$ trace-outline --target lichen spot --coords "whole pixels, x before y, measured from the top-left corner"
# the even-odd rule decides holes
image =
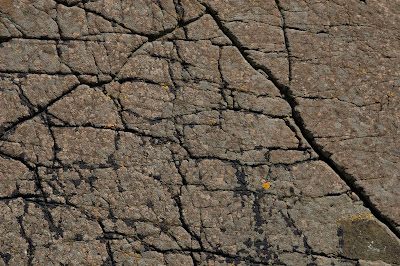
[[[168,90],[169,86],[163,83],[160,83],[160,84],[162,87],[163,88],[166,90]]]
[[[270,187],[270,182],[266,182],[262,184],[262,187],[266,189],[269,189]]]

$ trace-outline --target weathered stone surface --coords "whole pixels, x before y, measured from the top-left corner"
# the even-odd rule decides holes
[[[62,70],[59,57],[57,56],[56,41],[29,40],[27,39],[13,39],[8,42],[0,44],[0,71],[6,72],[39,73],[47,73],[51,74],[59,72]]]
[[[85,8],[99,13],[107,19],[120,23],[129,29],[142,34],[157,34],[165,30],[172,29],[177,25],[177,16],[174,4],[172,0],[170,0],[155,2],[148,0],[140,0],[132,2],[128,1],[110,1],[102,0],[100,1],[96,1],[85,3]]]
[[[100,90],[96,88],[91,88],[85,85],[80,85],[72,92],[58,101],[48,108],[48,113],[69,125],[93,125],[99,127],[116,127],[117,125],[121,125],[121,120],[118,114],[117,108],[111,97]]]
[[[5,134],[0,140],[0,151],[4,152],[4,153],[13,157],[22,158],[24,162],[36,164],[41,163],[49,165],[54,159],[54,152],[53,154],[54,142],[49,127],[44,124],[46,118],[39,116],[17,125],[10,131]]]
[[[66,41],[59,45],[59,54],[60,52],[62,62],[67,66],[68,66],[71,71],[80,73],[81,74],[98,74],[98,68],[97,68],[94,56],[94,52],[92,47],[90,47],[90,43],[88,43],[81,41]]]
[[[59,25],[60,33],[61,37],[66,38],[75,38],[83,36],[90,34],[89,33],[85,11],[83,9],[76,7],[67,7],[63,5],[57,5],[57,24]]]
[[[399,260],[399,254],[400,248],[397,242],[392,242],[392,238],[382,238],[387,232],[382,231],[384,230],[376,221],[366,220],[360,220],[356,222],[344,222],[341,226],[343,237],[343,250],[344,256],[351,258],[360,258],[372,260],[382,260],[390,263],[397,264]]]
[[[19,84],[15,84],[14,79],[12,76],[5,75],[1,75],[0,82],[1,89],[0,92],[0,104],[1,102],[0,108],[1,112],[0,121],[0,126],[2,130],[13,123],[17,122],[19,118],[30,115],[30,110],[28,106],[21,100],[22,94],[18,85]]]
[[[3,21],[5,28],[16,30],[18,32],[9,31],[11,35],[6,37],[15,37],[20,35],[28,37],[37,38],[43,37],[54,38],[59,37],[58,25],[55,20],[56,16],[56,3],[51,0],[35,0],[31,1],[15,0],[2,0],[0,3],[2,8],[1,9],[0,17]]]
[[[400,167],[398,150],[400,91],[398,80],[399,72],[399,53],[400,43],[395,28],[400,19],[398,5],[391,1],[382,4],[374,1],[351,1],[347,4],[343,2],[338,4],[326,1],[326,8],[306,0],[295,4],[282,0],[283,15],[286,19],[287,33],[291,56],[291,87],[298,98],[298,111],[311,134],[326,153],[331,154],[332,161],[336,163],[362,187],[366,187],[364,179],[377,179],[375,189],[370,185],[366,194],[383,214],[393,221],[395,226],[399,226],[400,220],[398,209],[399,202],[396,194],[392,194],[393,200],[388,201],[380,197],[388,198],[379,187],[389,185],[391,179],[399,179]],[[292,10],[303,15],[298,17]],[[346,11],[348,16],[339,15]],[[306,46],[312,44],[311,48]]]
[[[20,83],[23,94],[36,109],[42,108],[46,106],[72,89],[80,83],[75,75],[56,76],[44,74],[42,75],[35,75],[29,74],[27,75],[19,75],[22,76],[13,80]]]
[[[399,126],[399,10],[395,0],[382,1],[192,0],[149,1],[1,0],[0,5],[0,216],[0,265],[400,265]]]
[[[12,159],[11,157],[1,156],[0,159],[1,189],[1,193],[0,197],[10,197],[14,195],[23,194],[35,194],[35,185],[34,176],[30,169],[28,168],[20,162]]]

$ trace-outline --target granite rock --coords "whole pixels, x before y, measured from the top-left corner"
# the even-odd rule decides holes
[[[400,141],[399,37],[400,11],[396,0],[379,1],[197,0],[117,0],[78,1],[74,0],[0,0],[0,215],[0,265],[400,265],[399,159]]]

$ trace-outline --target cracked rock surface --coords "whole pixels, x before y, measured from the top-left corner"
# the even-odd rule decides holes
[[[379,1],[249,0],[0,0],[0,216],[0,265],[400,265],[400,78],[400,6],[396,0]]]

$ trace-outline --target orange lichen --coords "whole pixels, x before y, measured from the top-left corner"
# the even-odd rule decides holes
[[[161,86],[166,90],[170,87],[164,83],[160,83]]]
[[[108,128],[112,128],[117,126],[117,123],[112,124],[110,123],[105,126]]]
[[[373,216],[373,215],[367,212],[365,212],[366,217],[368,218],[372,218]]]
[[[270,182],[266,182],[262,184],[262,187],[266,189],[269,189],[270,187]]]

